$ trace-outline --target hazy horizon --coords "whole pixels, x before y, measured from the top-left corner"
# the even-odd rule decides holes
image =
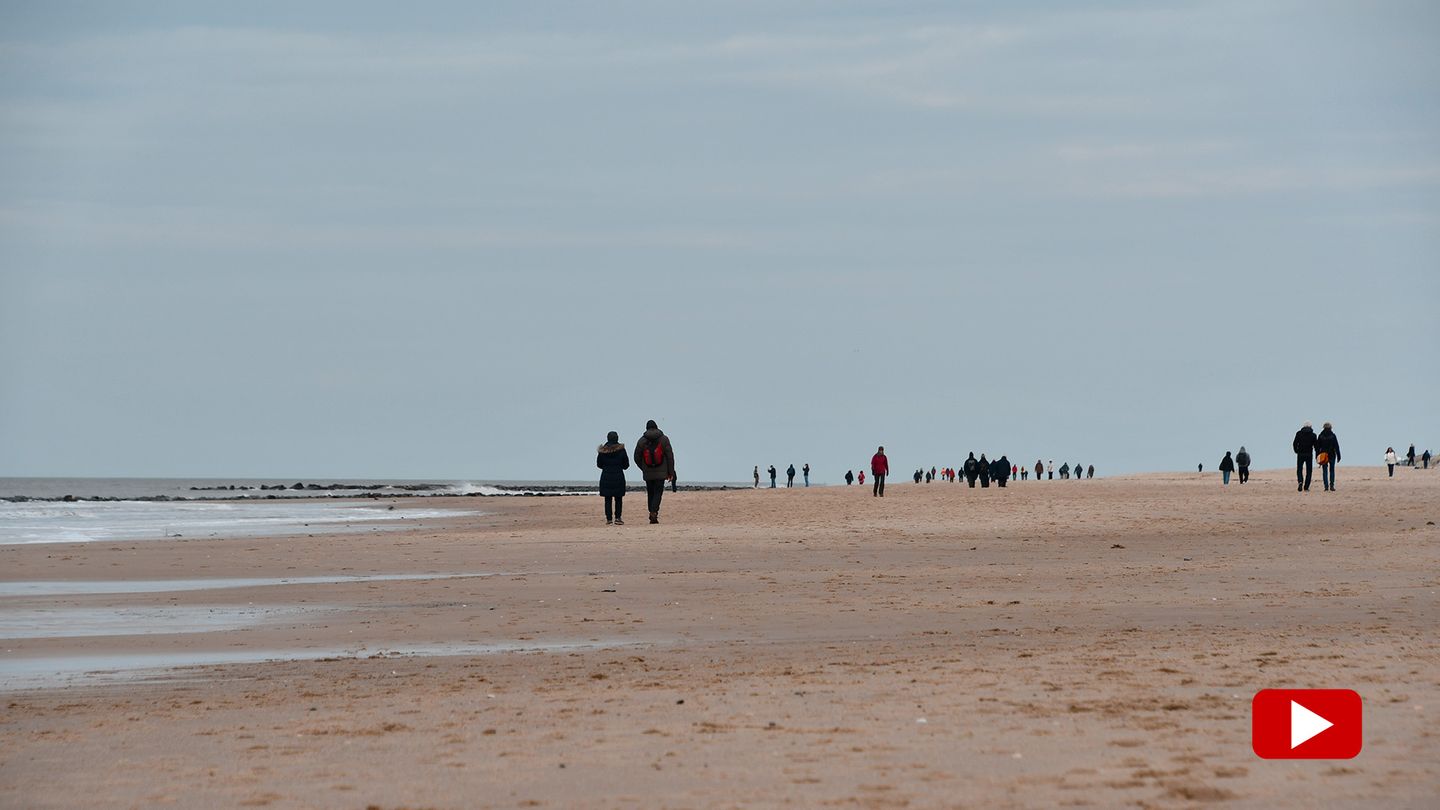
[[[1243,443],[1259,468],[1286,468],[1299,423],[1334,421],[1345,464],[1378,465],[1386,446],[1440,449],[1440,48],[1440,6],[1425,2],[1009,3],[796,3],[430,4],[402,11],[381,3],[245,4],[61,2],[0,7],[0,476],[164,477],[586,480],[608,429],[632,444],[650,418],[671,434],[681,481],[746,481],[753,466],[811,463],[814,480],[834,483],[885,444],[896,472],[960,463],[969,451],[1095,465],[1099,474],[1210,468]]]

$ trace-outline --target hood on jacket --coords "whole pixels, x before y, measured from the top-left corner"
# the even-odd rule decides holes
[[[644,432],[643,437],[653,442],[658,441],[664,434],[659,428],[649,428]]]
[[[598,447],[597,452],[603,454],[607,453],[622,452],[626,449],[623,443],[616,442],[603,444]]]

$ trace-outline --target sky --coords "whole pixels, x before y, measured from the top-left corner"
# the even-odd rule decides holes
[[[1385,447],[1440,443],[1440,6],[1432,2],[737,2],[695,3],[57,2],[0,4],[0,475],[332,478],[585,479],[608,429],[632,443],[653,418],[671,435],[681,481],[746,481],[753,466],[811,463],[817,481],[834,483],[885,444],[895,471],[960,463],[969,451],[1094,464],[1099,474],[1209,468],[1244,443],[1260,468],[1290,465],[1289,439],[1302,421],[1334,421],[1345,463],[1379,464]]]

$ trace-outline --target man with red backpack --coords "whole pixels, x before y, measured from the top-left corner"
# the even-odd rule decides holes
[[[646,430],[635,446],[634,458],[646,484],[649,510],[649,523],[657,524],[665,483],[676,479],[671,441],[659,428],[654,420],[648,420]]]
[[[880,446],[876,454],[872,457],[871,470],[873,478],[872,497],[883,497],[885,478],[889,472],[888,459],[884,451],[884,447]]]

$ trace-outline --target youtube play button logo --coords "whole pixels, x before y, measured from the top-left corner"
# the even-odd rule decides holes
[[[1300,690],[1268,689],[1257,692],[1252,702],[1252,747],[1257,756],[1267,759],[1348,759],[1357,756],[1362,747],[1362,704],[1360,696],[1355,691],[1344,689],[1316,689]]]

